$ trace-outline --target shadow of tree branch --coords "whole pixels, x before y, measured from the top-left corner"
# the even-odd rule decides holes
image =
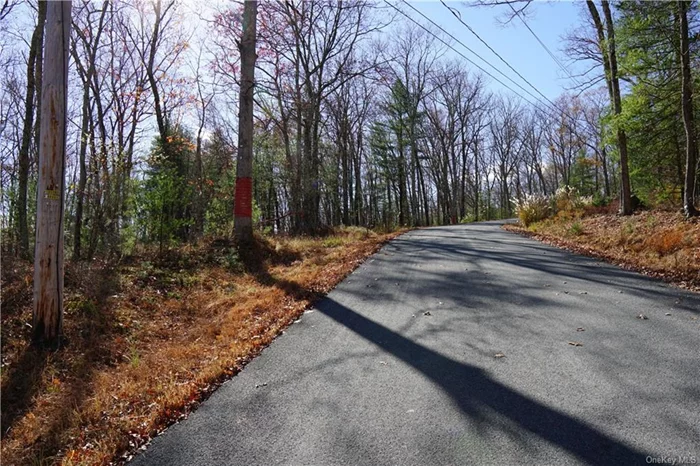
[[[315,306],[317,310],[418,370],[440,387],[451,397],[465,415],[478,418],[481,407],[487,407],[504,416],[522,428],[567,451],[587,463],[604,464],[629,464],[644,463],[648,454],[627,446],[587,424],[519,393],[492,379],[479,368],[450,359],[366,318],[330,298],[326,298]]]

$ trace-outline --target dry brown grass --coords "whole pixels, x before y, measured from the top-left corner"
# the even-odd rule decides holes
[[[227,242],[210,242],[202,247],[176,251],[167,257],[135,258],[114,268],[103,263],[69,264],[66,279],[67,292],[64,331],[69,343],[56,353],[39,352],[27,344],[31,319],[31,268],[25,263],[3,263],[2,366],[2,460],[4,465],[35,464],[103,464],[123,461],[155,434],[196,407],[214,388],[237,372],[317,299],[328,291],[395,234],[377,234],[360,229],[346,229],[326,238],[259,239],[246,257],[236,258]]]
[[[681,214],[665,211],[643,211],[627,217],[590,212],[563,212],[552,218],[532,225],[527,229],[520,226],[510,225],[507,229],[531,236],[549,243],[584,254],[604,259],[630,269],[663,279],[682,287],[700,291],[700,219],[685,220]]]

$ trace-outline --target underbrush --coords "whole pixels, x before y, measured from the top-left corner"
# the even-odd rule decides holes
[[[521,202],[516,205],[516,212],[521,223],[527,227],[536,222],[541,221],[549,217],[552,208],[551,203],[549,198],[543,195],[533,194],[534,195],[529,195]]]
[[[32,265],[3,258],[2,271],[2,464],[102,464],[126,461],[134,450],[171,423],[183,417],[223,381],[236,373],[318,297],[324,295],[394,234],[380,234],[360,228],[342,228],[325,237],[257,237],[252,246],[239,252],[230,240],[207,240],[196,246],[186,246],[161,253],[147,252],[124,258],[118,265],[99,261],[66,264],[64,330],[67,344],[56,352],[40,352],[27,344],[31,335]]]
[[[580,209],[562,211],[552,217],[532,224],[526,228],[519,226],[508,226],[507,228],[584,254],[602,258],[625,267],[658,277],[683,287],[700,291],[700,220],[694,219],[686,220],[680,213],[658,210],[637,212],[630,216],[621,216],[609,213],[600,213],[593,210]]]
[[[608,206],[600,203],[591,196],[581,196],[576,188],[568,186],[564,186],[556,190],[554,194],[547,196],[540,194],[533,194],[527,195],[522,199],[513,199],[516,209],[516,213],[522,225],[528,227],[534,223],[540,222],[556,215],[605,209]]]

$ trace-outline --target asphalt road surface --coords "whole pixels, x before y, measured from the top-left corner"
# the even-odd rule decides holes
[[[385,246],[291,327],[238,375],[225,384],[188,419],[166,431],[132,461],[132,465],[300,465],[625,464],[700,463],[700,295],[687,292],[595,260],[571,254],[501,230],[497,222],[413,230]]]

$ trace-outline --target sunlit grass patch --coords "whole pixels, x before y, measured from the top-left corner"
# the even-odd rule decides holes
[[[664,211],[642,211],[630,216],[620,216],[613,214],[595,214],[587,215],[579,211],[560,211],[557,215],[531,225],[527,228],[511,225],[505,228],[536,236],[540,239],[586,254],[604,258],[608,260],[678,284],[691,289],[700,290],[700,223],[697,219],[685,220],[681,214]]]
[[[120,460],[170,423],[185,415],[222,382],[233,375],[319,297],[326,293],[394,234],[378,234],[363,228],[346,227],[324,237],[258,237],[250,249],[238,251],[228,240],[213,240],[196,248],[190,246],[158,256],[154,254],[128,258],[115,267],[104,263],[69,264],[66,276],[67,293],[64,329],[69,344],[56,353],[39,353],[27,345],[31,315],[31,266],[24,264],[3,264],[2,365],[2,464],[103,464]]]

